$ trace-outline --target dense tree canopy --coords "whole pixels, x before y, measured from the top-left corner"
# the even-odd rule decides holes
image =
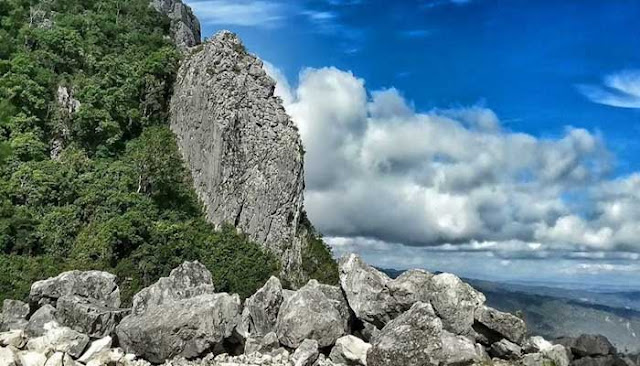
[[[169,21],[150,9],[147,0],[1,0],[0,5],[0,298],[20,298],[26,296],[31,282],[71,268],[108,270],[118,275],[125,297],[154,281],[184,260],[199,259],[212,271],[217,289],[248,295],[280,268],[277,260],[230,227],[217,231],[204,220],[201,208],[178,153],[174,137],[167,125],[168,100],[180,56],[169,40]]]

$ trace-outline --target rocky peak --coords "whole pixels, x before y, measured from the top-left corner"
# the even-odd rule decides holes
[[[201,43],[201,27],[199,22],[188,5],[183,4],[181,0],[152,0],[150,4],[155,10],[167,16],[171,22],[171,31],[174,42],[179,49],[184,50],[197,45]]]
[[[171,127],[177,137],[178,145],[192,176],[195,189],[205,206],[207,219],[218,228],[225,224],[231,224],[248,235],[250,239],[264,246],[277,255],[281,261],[285,279],[295,275],[300,269],[302,241],[297,236],[303,201],[303,160],[301,140],[296,127],[284,110],[280,99],[274,96],[275,82],[264,71],[260,60],[246,51],[239,38],[231,32],[221,31],[184,59],[178,72],[171,104]]]

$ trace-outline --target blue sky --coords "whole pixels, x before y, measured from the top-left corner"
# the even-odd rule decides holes
[[[632,228],[640,217],[640,197],[636,197],[640,180],[640,75],[640,1],[417,0],[413,1],[353,0],[276,1],[189,0],[203,26],[204,38],[223,28],[237,32],[249,50],[268,62],[290,114],[299,125],[307,151],[307,208],[314,223],[325,233],[337,252],[356,250],[375,263],[395,267],[422,266],[492,279],[520,279],[538,275],[542,265],[550,275],[580,281],[628,282],[640,280],[639,246]],[[493,266],[473,268],[468,264],[489,259]],[[491,269],[499,264],[508,275],[495,276]],[[365,220],[352,219],[357,213],[368,214]],[[452,265],[448,260],[454,251],[459,255]],[[442,143],[450,138],[459,150]],[[400,151],[398,145],[411,146]]]

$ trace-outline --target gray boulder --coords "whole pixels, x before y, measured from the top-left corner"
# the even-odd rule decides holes
[[[151,0],[151,6],[157,11],[165,15],[170,19],[171,25],[171,31],[174,42],[179,49],[185,50],[190,47],[200,44],[201,40],[201,27],[199,21],[192,11],[190,7],[184,4],[179,0]]]
[[[247,338],[245,342],[245,346],[244,351],[245,354],[250,354],[258,352],[261,353],[267,353],[280,347],[280,344],[277,336],[274,332],[270,332],[263,336],[253,337]]]
[[[170,125],[177,138],[178,145],[193,179],[194,187],[205,206],[207,220],[218,228],[229,222],[255,242],[266,248],[280,259],[284,279],[300,278],[304,241],[298,237],[298,230],[301,225],[304,183],[303,164],[303,149],[297,128],[284,109],[280,98],[274,96],[275,82],[263,71],[263,62],[247,52],[237,36],[227,30],[218,33],[183,60],[177,74],[170,108],[171,116]]]
[[[108,336],[103,338],[93,341],[87,349],[78,360],[79,361],[85,364],[94,359],[100,354],[109,350],[112,345],[112,337]]]
[[[487,306],[477,306],[475,313],[475,321],[481,324],[484,327],[476,327],[476,331],[482,332],[483,329],[488,329],[491,333],[496,334],[517,344],[522,344],[527,331],[525,322],[521,319],[511,314],[502,312]],[[486,338],[491,338],[491,334],[485,334]]]
[[[19,329],[15,329],[17,330],[12,330],[0,333],[0,346],[4,347],[11,346],[20,349],[26,345],[27,339],[26,335],[24,331]]]
[[[380,331],[375,325],[365,322],[361,322],[361,327],[354,330],[354,335],[355,335],[367,342],[369,342],[374,336],[380,332]]]
[[[99,338],[107,336],[113,333],[117,325],[124,317],[130,313],[129,309],[116,308],[104,306],[97,301],[77,296],[65,296],[58,299],[56,309],[56,318],[61,324],[88,335],[94,338]]]
[[[553,345],[550,347],[545,347],[539,352],[548,359],[552,360],[556,366],[569,366],[571,362],[571,357],[570,351],[565,348],[564,346],[560,345]]]
[[[78,332],[67,327],[60,326],[54,323],[49,323],[45,325],[45,332],[43,336],[30,339],[26,344],[26,348],[30,351],[36,352],[42,354],[48,354],[53,351],[61,352],[65,352],[75,358],[79,358],[89,342],[89,337],[86,335]]]
[[[350,306],[357,318],[364,324],[371,324],[378,328],[382,328],[387,323],[408,309],[416,302],[427,302],[431,303],[436,313],[441,319],[445,328],[455,334],[473,335],[474,311],[486,301],[483,294],[477,291],[454,275],[450,274],[444,274],[434,275],[428,272],[420,270],[407,271],[394,280],[367,264],[355,254],[350,254],[342,258],[339,263],[341,284]]]
[[[185,299],[205,294],[212,294],[215,292],[211,273],[205,266],[197,261],[192,262],[185,262],[171,271],[169,276],[160,278],[157,282],[134,295],[133,300],[132,312],[139,315],[143,313],[150,307],[161,305],[168,302]]]
[[[319,345],[317,341],[309,339],[305,339],[299,346],[291,357],[291,361],[293,362],[294,366],[309,366],[313,365],[318,358],[319,354]]]
[[[521,347],[514,343],[506,339],[503,339],[499,341],[492,344],[489,353],[494,357],[511,360],[516,360],[521,358],[523,353]]]
[[[0,349],[0,366],[21,366],[20,363],[18,356],[16,353],[14,348],[10,347],[3,347],[1,348]]]
[[[537,353],[545,349],[553,347],[552,343],[546,340],[540,336],[532,336],[525,340],[522,346],[524,353]]]
[[[128,353],[132,353],[154,363],[161,363],[174,357],[194,358],[210,351],[220,352],[225,339],[231,337],[240,319],[240,300],[238,296],[224,293],[202,295],[182,300],[169,302],[164,304],[148,308],[143,314],[133,314],[124,318],[116,329],[120,346]]]
[[[439,366],[443,363],[442,323],[435,313],[431,305],[427,303],[417,302],[407,311],[388,323],[371,341],[371,349],[367,356],[367,366]]]
[[[362,321],[373,325],[378,328],[382,327],[401,313],[404,309],[395,299],[389,287],[391,280],[383,273],[368,265],[358,256],[353,253],[342,258],[339,263],[340,282],[350,307],[358,319]],[[402,296],[406,299],[406,294]]]
[[[41,336],[44,332],[44,325],[51,322],[57,322],[55,317],[56,311],[55,307],[49,304],[45,304],[32,314],[25,329],[28,336],[33,337]]]
[[[585,357],[578,359],[574,360],[571,364],[571,366],[627,366],[624,360],[617,356],[613,355],[598,355],[600,356],[589,357]]]
[[[453,333],[463,335],[470,335],[474,332],[472,328],[474,321],[475,310],[486,301],[483,294],[476,290],[456,276],[448,273],[442,273],[432,277],[430,283],[430,294],[429,299],[436,313],[442,320],[443,325],[445,329]]]
[[[0,327],[0,331],[23,329],[27,326],[27,316],[29,315],[30,309],[29,305],[21,301],[8,299],[3,300],[2,313],[2,322]]]
[[[397,302],[403,311],[408,309],[415,303],[419,301],[425,301],[429,299],[431,294],[431,280],[434,276],[432,273],[418,269],[413,269],[404,272],[394,280],[390,281],[388,285],[395,301]]]
[[[255,336],[262,336],[275,331],[278,313],[281,305],[283,301],[282,286],[279,280],[275,277],[271,277],[255,294],[245,300],[244,307],[242,314],[242,323],[240,332],[246,337],[250,335]]]
[[[371,346],[371,345],[358,338],[351,335],[347,335],[338,339],[331,351],[329,357],[331,361],[338,364],[342,364],[350,366],[367,366],[367,354]]]
[[[20,366],[45,366],[47,359],[46,355],[40,352],[32,351],[18,351],[17,354]]]
[[[55,277],[46,280],[38,281],[32,284],[29,297],[31,302],[41,305],[48,304],[55,304],[60,297],[77,295],[78,296],[94,300],[105,306],[116,308],[120,307],[120,292],[116,282],[116,276],[106,272],[96,271],[76,271],[63,272]]]
[[[615,354],[617,352],[615,348],[605,336],[601,335],[582,334],[576,338],[568,337],[557,339],[555,343],[563,345],[568,349],[578,358],[590,356],[602,356]]]
[[[276,326],[276,332],[281,344],[291,348],[298,348],[305,339],[311,339],[316,340],[321,348],[328,347],[334,344],[337,339],[349,332],[349,311],[345,300],[337,297],[342,297],[339,289],[333,286],[321,285],[315,280],[311,280],[283,303],[278,314]]]
[[[478,350],[475,344],[469,338],[453,334],[443,330],[442,333],[442,360],[444,365],[457,365],[455,366],[469,365],[473,364],[482,359],[482,356],[478,354]]]
[[[468,338],[463,336],[455,335],[443,329],[442,338],[442,354],[443,364],[460,366],[473,364],[481,360],[483,355],[479,354],[478,350],[474,342],[473,342]]]

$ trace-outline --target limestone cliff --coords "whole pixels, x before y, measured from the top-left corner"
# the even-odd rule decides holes
[[[301,252],[305,241],[297,236],[302,212],[304,182],[303,173],[303,150],[297,129],[285,111],[279,98],[274,96],[275,83],[264,71],[260,60],[247,52],[236,34],[223,30],[185,57],[177,75],[171,105],[171,127],[177,137],[179,147],[191,172],[196,190],[205,205],[208,220],[218,227],[226,223],[234,225],[256,242],[263,245],[277,255],[283,265],[283,275],[294,282],[300,283]]]
[[[179,49],[183,50],[200,44],[201,40],[201,29],[199,21],[192,12],[191,8],[181,2],[181,0],[152,0],[150,4],[155,10],[167,16],[171,23],[171,31],[174,42]]]

